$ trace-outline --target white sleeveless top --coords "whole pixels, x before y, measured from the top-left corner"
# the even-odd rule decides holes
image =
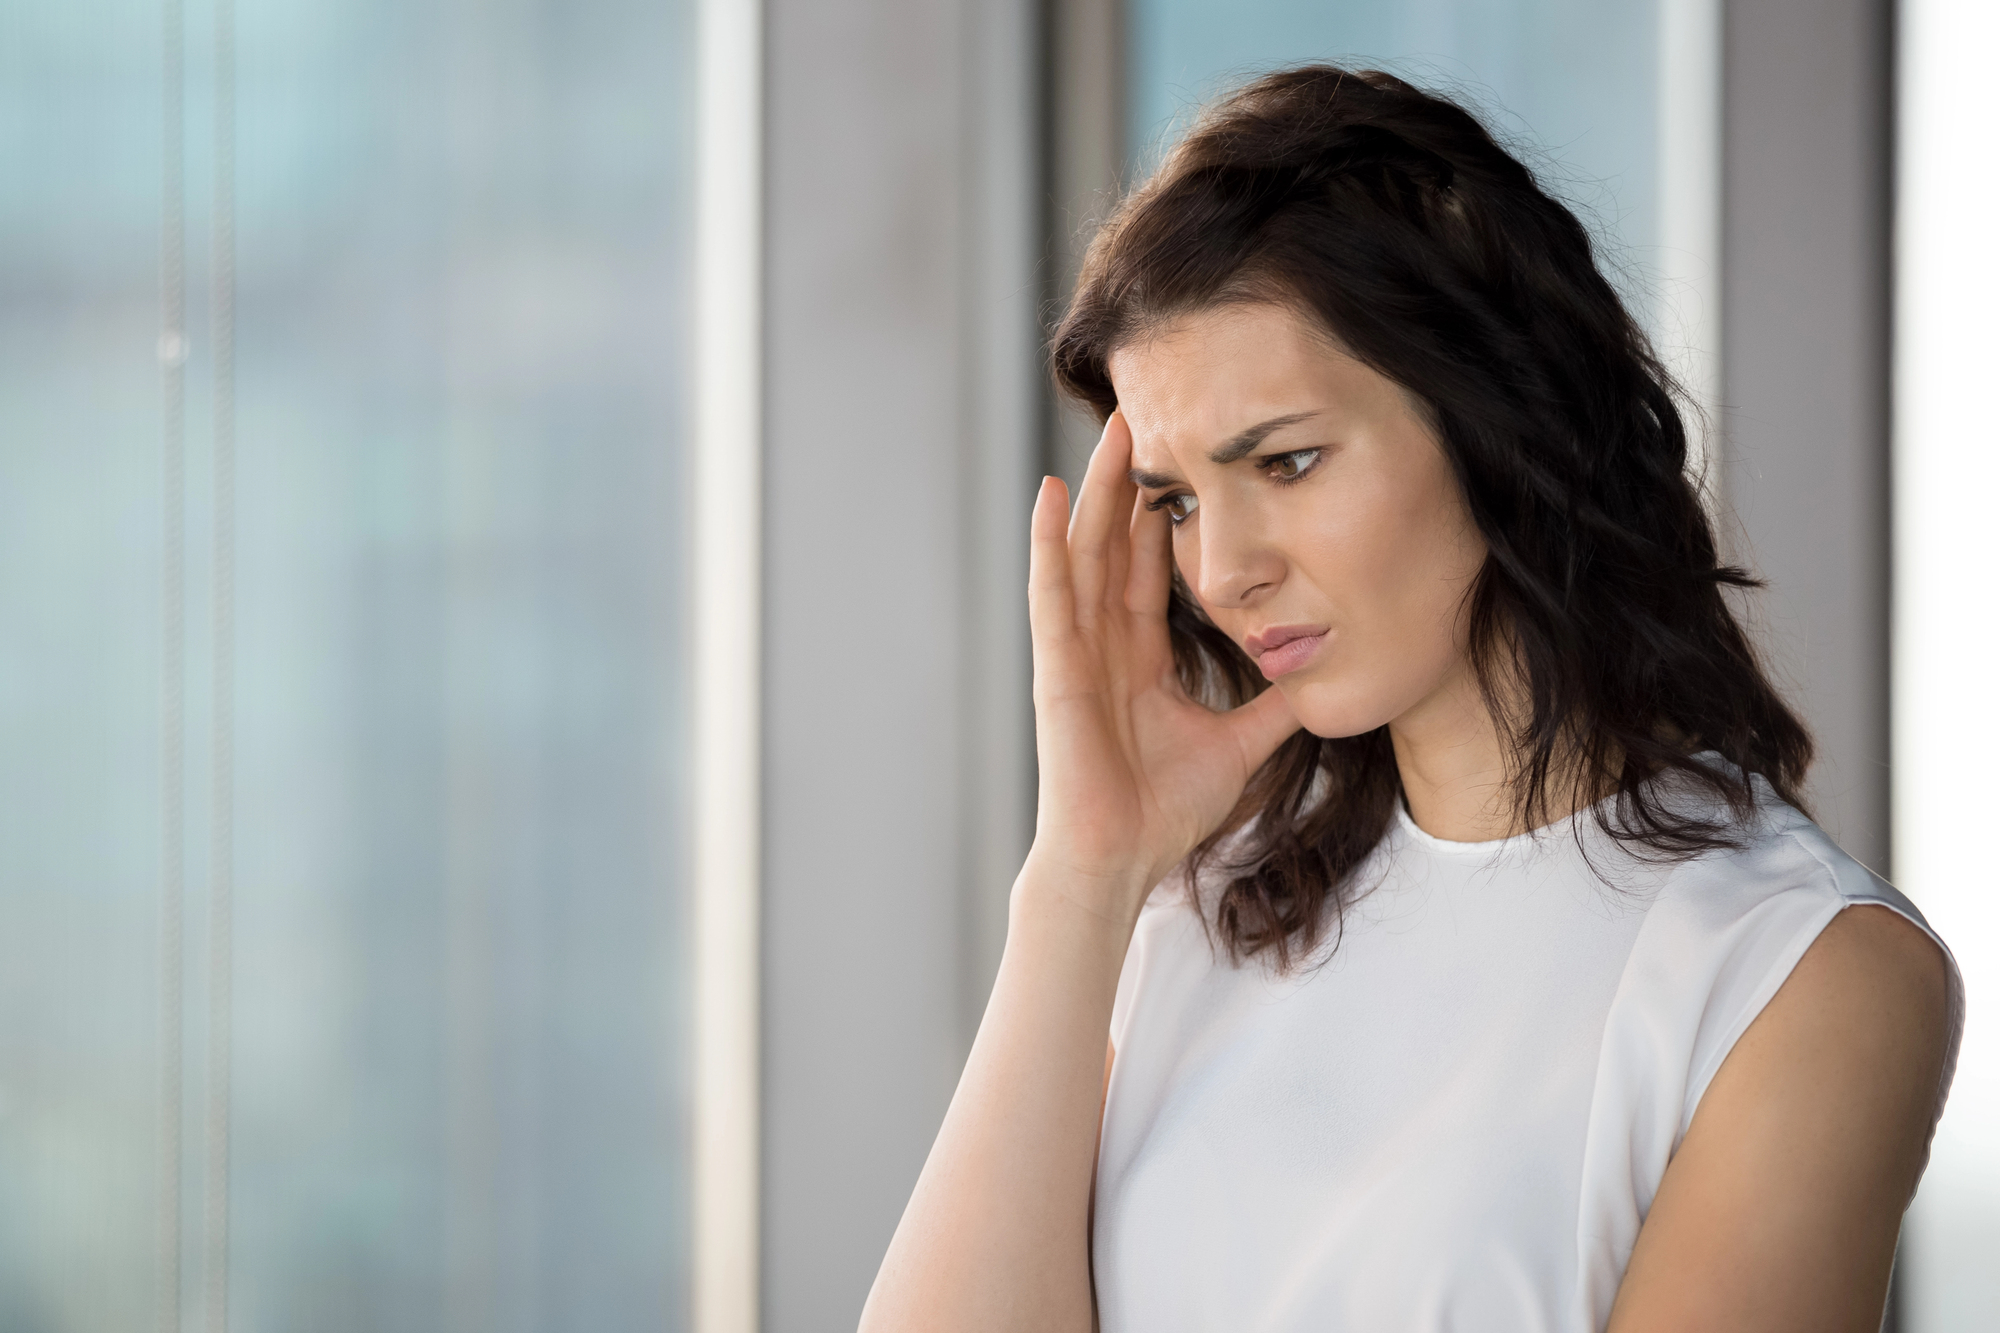
[[[1337,945],[1284,977],[1259,960],[1232,966],[1180,889],[1160,888],[1143,911],[1119,984],[1095,1200],[1093,1267],[1103,1333],[1310,1333],[1601,1329],[1661,1177],[1716,1069],[1825,925],[1848,904],[1882,903],[1929,931],[1917,909],[1756,780],[1761,803],[1744,848],[1651,867],[1619,851],[1586,815],[1516,839],[1467,844],[1427,836],[1402,812],[1362,872]],[[1954,965],[1952,1039],[1939,1106],[1955,1059],[1964,1004]]]

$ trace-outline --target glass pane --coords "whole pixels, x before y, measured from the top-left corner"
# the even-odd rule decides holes
[[[162,1291],[153,1256],[178,1242],[190,1321],[223,1271],[238,1327],[287,1332],[681,1328],[687,1320],[682,456],[691,131],[690,3],[526,0],[490,5],[321,0],[185,13],[185,134],[173,140],[161,93],[172,5],[16,6],[0,23],[9,159],[29,168],[0,198],[0,680],[0,945],[7,1009],[0,1030],[0,1325],[31,1330],[144,1328]],[[186,155],[186,440],[185,709],[163,708],[161,269],[163,141]],[[171,901],[160,848],[176,828],[186,843],[183,1154],[177,1210],[163,1176],[161,926]],[[162,774],[161,735],[179,716],[187,739],[179,786]],[[228,1117],[208,1094],[226,1069]]]
[[[0,1327],[25,1331],[146,1328],[152,1319],[159,1092],[157,934],[160,919],[161,411],[158,367],[161,134],[157,6],[110,1],[89,7],[54,4],[0,6],[0,315]]]
[[[1612,266],[1653,265],[1659,240],[1657,115],[1659,84],[1658,0],[1429,0],[1424,3],[1387,3],[1383,0],[1128,0],[1127,137],[1137,166],[1150,166],[1192,107],[1270,67],[1314,60],[1390,70],[1424,87],[1466,100],[1622,252]],[[1646,302],[1643,282],[1633,292]]]

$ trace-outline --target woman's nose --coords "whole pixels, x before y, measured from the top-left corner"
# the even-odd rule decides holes
[[[1210,606],[1234,608],[1252,606],[1273,592],[1284,577],[1284,563],[1251,515],[1231,512],[1232,506],[1204,504],[1200,511],[1202,522],[1197,535],[1199,570],[1194,585],[1201,602]]]

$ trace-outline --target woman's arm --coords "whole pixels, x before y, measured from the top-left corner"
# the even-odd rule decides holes
[[[1128,431],[1115,413],[1092,460],[1069,525],[1061,482],[1046,481],[1034,513],[1030,579],[1039,787],[1035,843],[1012,893],[1008,938],[993,993],[955,1096],[863,1311],[863,1333],[1089,1332],[1094,1318],[1088,1227],[1112,1003],[1125,954],[1146,895],[1231,809],[1250,775],[1298,724],[1275,689],[1231,713],[1215,713],[1187,698],[1178,683],[1165,624],[1171,573],[1167,517],[1135,503]]]
[[[1920,930],[1886,907],[1858,906],[1837,914],[1728,1056],[1705,1093],[1642,1228],[1610,1319],[1609,1333],[1664,1333],[1689,1329],[1741,1333],[1878,1333],[1899,1226],[1925,1164],[1948,1037],[1948,977],[1942,952]]]
[[[992,997],[956,1094],[876,1281],[861,1323],[862,1330],[1042,1330],[1087,1333],[1093,1321],[1088,1226],[1112,997],[1131,927],[1096,917],[1067,903],[1030,864],[1016,884],[1009,938]]]

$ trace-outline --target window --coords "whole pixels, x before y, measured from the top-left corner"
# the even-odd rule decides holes
[[[1595,225],[1612,273],[1698,400],[1715,402],[1718,337],[1719,8],[1715,0],[1623,0],[1596,4],[1561,0],[1458,0],[1422,5],[1284,0],[1220,6],[1204,0],[1128,0],[1125,135],[1130,171],[1148,168],[1197,105],[1264,69],[1313,59],[1387,71],[1470,102],[1553,190]]]
[[[13,179],[0,204],[0,960],[10,1019],[0,1036],[0,1321],[22,1331],[201,1326],[272,1330],[612,1330],[685,1326],[690,1296],[687,519],[694,87],[692,3],[533,0],[513,5],[107,3],[15,6],[0,22],[0,124]]]

